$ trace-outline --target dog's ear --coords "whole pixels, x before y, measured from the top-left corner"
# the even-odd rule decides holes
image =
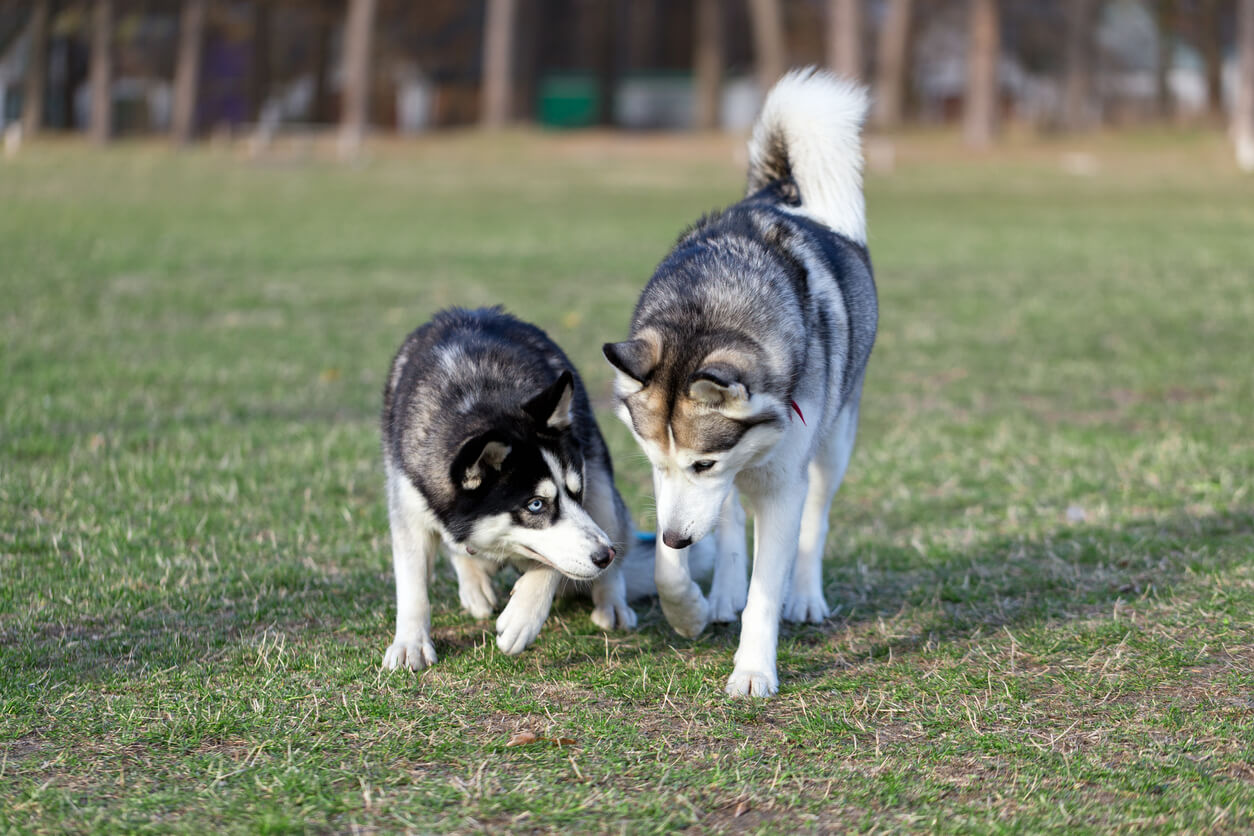
[[[523,405],[523,410],[538,426],[558,430],[565,430],[571,426],[574,387],[572,373],[566,369],[555,382]]]
[[[715,363],[704,366],[689,377],[688,396],[695,401],[730,412],[739,412],[747,409],[751,394],[747,386],[742,382],[739,370],[727,364]]]
[[[618,343],[608,343],[603,346],[603,353],[607,360],[620,372],[643,386],[658,363],[658,354],[656,344],[650,340],[638,338]]]
[[[471,438],[464,443],[454,459],[451,469],[451,476],[454,482],[466,490],[475,490],[481,487],[490,479],[499,474],[506,458],[511,451],[511,447],[495,433],[489,432]]]

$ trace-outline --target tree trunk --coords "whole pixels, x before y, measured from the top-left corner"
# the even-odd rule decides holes
[[[830,69],[842,77],[859,82],[863,76],[862,39],[862,0],[827,0],[827,62]]]
[[[1200,48],[1204,59],[1207,93],[1206,102],[1207,116],[1218,124],[1223,115],[1222,83],[1222,35],[1219,24],[1219,0],[1203,0],[1201,7],[1200,28]]]
[[[334,121],[333,109],[330,101],[329,78],[329,63],[331,52],[332,28],[333,16],[325,1],[314,5],[315,25],[315,35],[313,47],[312,66],[314,84],[311,120],[319,124],[326,124]]]
[[[617,20],[620,7],[619,0],[599,0],[589,5],[595,15],[595,42],[600,43],[600,49],[595,52],[596,58],[595,62],[597,82],[597,124],[605,126],[613,125],[614,118],[618,63],[617,38]]]
[[[695,126],[698,130],[708,131],[716,129],[719,125],[724,63],[723,42],[722,0],[696,0],[694,34],[694,64]]]
[[[31,138],[43,128],[44,102],[46,91],[49,0],[38,0],[33,4],[29,28],[29,55],[23,97],[22,123],[24,133]]]
[[[515,0],[487,0],[484,31],[481,96],[481,126],[491,129],[499,129],[509,121],[512,113],[512,84],[513,48],[516,7]]]
[[[179,144],[187,144],[194,137],[206,4],[206,0],[183,0],[179,43],[174,84],[171,127],[173,140]]]
[[[873,123],[881,129],[891,129],[899,126],[903,118],[906,82],[909,66],[909,45],[912,11],[912,0],[888,0],[886,12],[878,38]]]
[[[350,0],[344,35],[344,52],[343,56],[344,84],[339,143],[339,154],[346,159],[357,155],[363,141],[368,120],[371,63],[370,59],[372,38],[378,0]]]
[[[755,55],[756,73],[763,94],[767,93],[778,79],[783,75],[787,67],[786,49],[782,11],[780,0],[748,0]]]
[[[113,7],[112,0],[94,0],[92,8],[89,87],[90,91],[90,117],[89,134],[92,141],[100,145],[109,141],[112,133],[112,105],[111,88],[113,71],[111,49],[112,45]]]
[[[1254,0],[1238,0],[1236,36],[1238,59],[1238,72],[1236,95],[1233,112],[1233,136],[1238,164],[1245,172],[1254,172]]]
[[[270,57],[271,51],[270,0],[254,0],[252,11],[252,46],[248,82],[249,104],[253,121],[259,123],[270,88]]]
[[[964,110],[964,134],[967,144],[973,147],[986,147],[992,143],[997,128],[999,36],[999,12],[997,0],[969,0],[969,18],[968,61]]]
[[[1070,131],[1078,131],[1089,127],[1089,109],[1091,85],[1091,39],[1093,11],[1093,0],[1067,0],[1064,8],[1066,29],[1065,38],[1065,72],[1063,114],[1063,125]]]
[[[1157,60],[1155,70],[1155,84],[1156,104],[1159,117],[1165,119],[1171,117],[1173,100],[1170,85],[1170,72],[1173,62],[1173,45],[1172,34],[1173,12],[1172,7],[1175,0],[1158,0],[1155,4],[1155,18],[1157,33]]]

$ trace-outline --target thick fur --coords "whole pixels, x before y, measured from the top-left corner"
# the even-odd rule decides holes
[[[820,622],[829,614],[822,588],[821,565],[830,505],[852,453],[864,373],[877,327],[877,298],[867,249],[859,132],[868,101],[863,90],[824,72],[804,71],[787,74],[768,96],[751,142],[747,198],[701,220],[683,235],[657,269],[637,304],[628,341],[605,345],[605,355],[617,370],[618,415],[628,424],[652,463],[660,530],[654,576],[667,620],[684,635],[700,634],[709,620],[730,620],[743,607],[741,640],[727,689],[733,695],[769,696],[777,692],[776,650],[779,619]],[[717,529],[718,554],[709,601],[692,581],[687,547]],[[752,580],[744,596],[744,525],[740,495],[756,518]]]
[[[573,581],[592,592],[594,622],[605,629],[635,627],[636,614],[628,607],[620,557],[635,540],[629,515],[614,485],[611,460],[579,377],[562,351],[540,330],[497,309],[455,310],[443,311],[407,337],[393,361],[384,393],[382,435],[397,594],[397,623],[394,641],[385,653],[383,667],[420,669],[437,661],[430,633],[428,586],[437,547],[442,542],[457,571],[461,603],[474,617],[488,618],[497,604],[491,577],[502,562],[512,562],[522,572],[496,625],[500,650],[518,654],[535,639],[560,588]]]

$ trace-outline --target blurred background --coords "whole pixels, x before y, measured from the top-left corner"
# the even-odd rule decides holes
[[[1229,130],[1242,166],[1254,170],[1254,0],[664,0],[251,0],[12,0],[0,4],[0,118],[10,152],[37,133],[86,132],[97,142],[164,133],[181,144],[209,137],[235,137],[262,144],[284,134],[336,130],[341,154],[353,155],[368,132],[407,135],[475,124],[491,128],[517,122],[567,130],[601,126],[627,130],[742,131],[750,124],[765,88],[789,66],[817,63],[865,81],[875,89],[874,128],[954,123],[973,147],[994,143],[1005,124],[1042,132],[1079,131],[1152,122],[1193,123]]]

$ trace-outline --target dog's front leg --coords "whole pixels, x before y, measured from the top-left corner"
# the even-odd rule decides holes
[[[746,606],[741,617],[742,625],[740,643],[735,656],[735,666],[726,686],[727,693],[733,696],[770,697],[778,692],[776,661],[780,617],[797,551],[803,507],[807,490],[807,479],[791,482],[776,477],[758,495],[749,497],[755,514],[753,567]]]
[[[627,602],[625,578],[620,560],[616,562],[592,583],[591,594],[594,606],[591,616],[593,623],[604,630],[633,630],[637,624],[637,615]]]
[[[516,655],[528,647],[536,638],[549,613],[562,576],[555,570],[541,566],[536,566],[523,573],[515,583],[508,604],[497,619],[496,626],[498,649],[509,655]]]
[[[693,581],[689,569],[687,548],[678,550],[669,548],[660,537],[656,545],[657,550],[654,570],[660,605],[667,620],[678,633],[688,638],[694,638],[702,632],[709,621],[710,607],[699,586]]]
[[[747,557],[745,545],[746,533],[745,527],[746,519],[737,491],[732,489],[724,503],[716,532],[717,551],[714,564],[709,596],[711,620],[717,622],[734,622],[746,605],[747,583],[746,573]]]
[[[397,600],[396,632],[393,644],[386,650],[382,666],[387,669],[407,668],[417,671],[435,663],[437,658],[430,636],[430,606],[428,592],[428,583],[439,542],[439,534],[414,525],[398,504],[404,501],[393,496],[390,500],[391,532]]]

